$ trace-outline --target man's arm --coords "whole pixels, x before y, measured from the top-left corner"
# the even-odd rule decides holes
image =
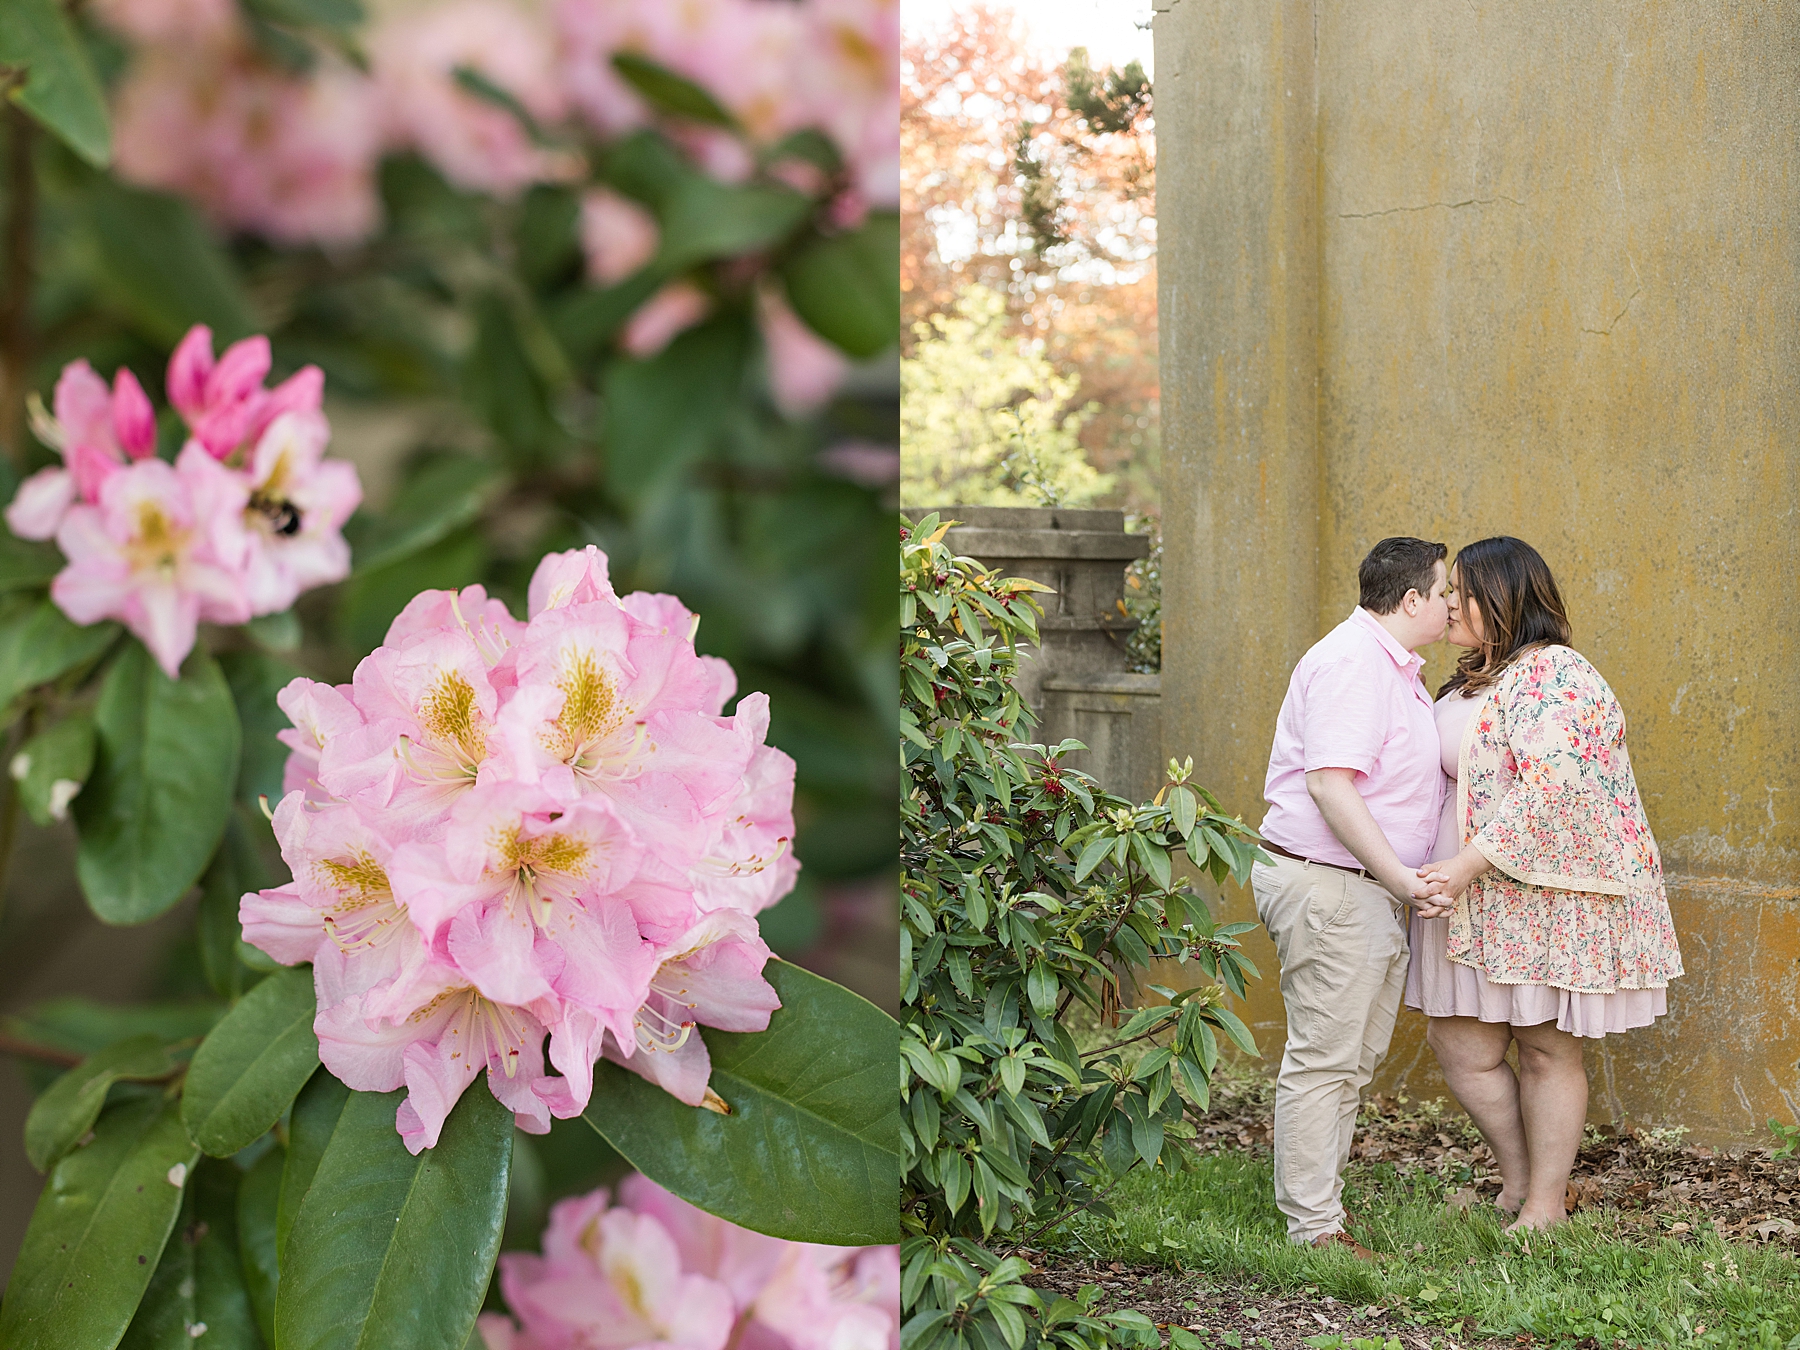
[[[1307,791],[1334,835],[1362,866],[1394,896],[1419,908],[1428,918],[1445,907],[1421,902],[1431,900],[1429,886],[1411,869],[1401,862],[1355,786],[1355,770],[1348,768],[1323,768],[1306,772]]]

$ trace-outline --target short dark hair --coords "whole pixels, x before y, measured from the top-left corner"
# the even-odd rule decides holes
[[[1360,564],[1358,575],[1360,591],[1359,606],[1377,615],[1388,615],[1399,609],[1407,592],[1414,590],[1427,597],[1435,580],[1435,565],[1447,557],[1447,545],[1409,537],[1391,537],[1380,540]]]

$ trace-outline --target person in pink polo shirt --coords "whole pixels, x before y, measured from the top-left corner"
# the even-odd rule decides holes
[[[1261,827],[1273,864],[1256,867],[1251,880],[1258,914],[1277,948],[1288,1035],[1277,1080],[1274,1121],[1274,1187],[1292,1241],[1320,1246],[1340,1243],[1366,1259],[1374,1255],[1345,1234],[1341,1193],[1360,1095],[1389,1046],[1407,973],[1406,910],[1410,904],[1429,916],[1444,912],[1416,870],[1430,858],[1436,838],[1444,782],[1432,699],[1421,682],[1419,648],[1442,639],[1447,625],[1445,545],[1407,537],[1380,540],[1359,566],[1359,607],[1299,660],[1280,709],[1265,787],[1269,809]]]

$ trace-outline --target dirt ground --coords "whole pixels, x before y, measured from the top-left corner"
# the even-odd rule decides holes
[[[1571,1179],[1568,1203],[1571,1210],[1604,1205],[1619,1209],[1624,1226],[1651,1233],[1681,1234],[1705,1223],[1732,1240],[1777,1244],[1800,1254],[1800,1157],[1776,1158],[1769,1148],[1722,1151],[1683,1144],[1678,1131],[1641,1130],[1627,1125],[1590,1127]],[[1393,1164],[1402,1172],[1424,1171],[1439,1176],[1467,1203],[1490,1200],[1500,1187],[1492,1156],[1467,1117],[1448,1104],[1377,1096],[1365,1102],[1351,1156],[1353,1160]],[[1211,1111],[1199,1122],[1201,1147],[1209,1151],[1231,1148],[1266,1153],[1270,1146],[1272,1085],[1259,1078],[1221,1083]]]
[[[1305,1338],[1340,1332],[1345,1338],[1397,1338],[1405,1350],[1522,1350],[1512,1338],[1474,1337],[1472,1324],[1466,1336],[1451,1328],[1414,1327],[1394,1308],[1349,1305],[1317,1293],[1280,1294],[1251,1285],[1226,1283],[1205,1276],[1158,1270],[1132,1270],[1118,1263],[1104,1265],[1074,1261],[1064,1254],[1028,1253],[1038,1271],[1029,1281],[1034,1287],[1074,1299],[1083,1285],[1097,1285],[1102,1291],[1100,1310],[1131,1309],[1144,1313],[1162,1329],[1185,1327],[1212,1333],[1207,1345],[1262,1350],[1312,1350]]]

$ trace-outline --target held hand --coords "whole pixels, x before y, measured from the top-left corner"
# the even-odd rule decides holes
[[[1454,898],[1443,890],[1449,879],[1441,872],[1432,871],[1432,863],[1418,870],[1419,886],[1412,901],[1421,918],[1433,918],[1450,914],[1452,907],[1450,901]]]
[[[1389,887],[1393,894],[1419,912],[1421,918],[1435,917],[1448,912],[1448,905],[1438,895],[1426,875],[1427,869],[1421,868],[1415,876],[1405,878],[1400,888]]]

